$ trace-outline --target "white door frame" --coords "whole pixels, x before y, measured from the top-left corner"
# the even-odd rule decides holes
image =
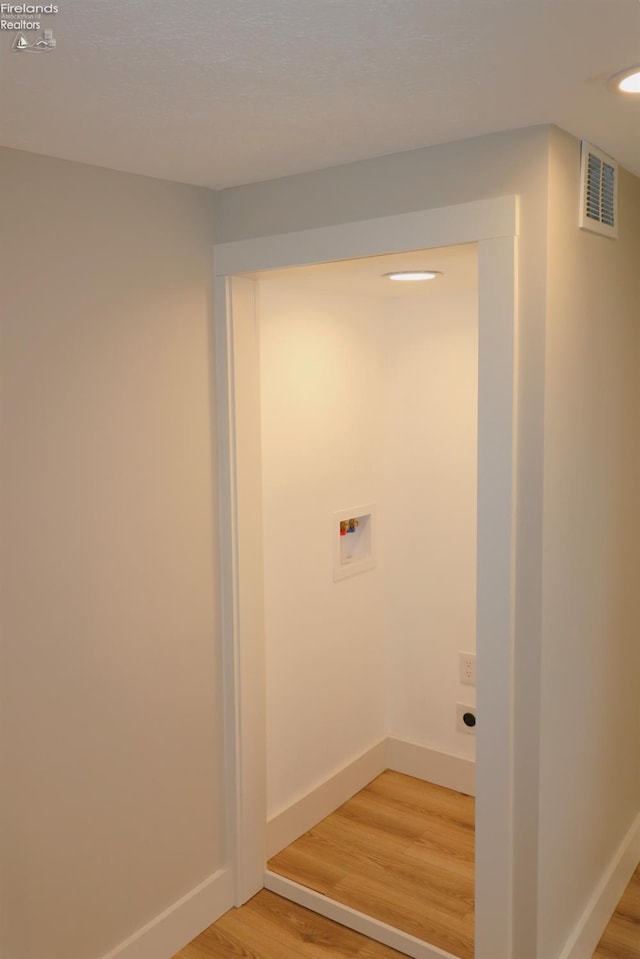
[[[265,859],[266,797],[265,687],[258,327],[253,282],[236,275],[255,271],[474,242],[478,243],[479,281],[477,612],[477,694],[478,712],[476,774],[476,959],[512,959],[513,845],[513,654],[514,643],[517,314],[517,196],[508,196],[430,210],[216,245],[214,249],[217,400],[219,446],[223,657],[225,700],[225,740],[228,769],[227,809],[230,858],[235,877],[236,905],[243,903],[263,886]]]

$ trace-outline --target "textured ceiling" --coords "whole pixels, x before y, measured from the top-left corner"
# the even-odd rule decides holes
[[[54,30],[57,48],[47,52],[13,52],[11,31],[0,31],[0,144],[123,170],[220,188],[516,127],[552,122],[598,145],[640,175],[640,98],[613,96],[603,85],[611,74],[640,61],[640,0],[180,0],[58,0],[59,14],[44,18],[43,26]]]

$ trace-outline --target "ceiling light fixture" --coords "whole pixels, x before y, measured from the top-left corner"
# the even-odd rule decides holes
[[[384,274],[385,277],[391,280],[398,281],[419,281],[435,279],[443,274],[439,271],[435,271],[415,270],[413,271],[406,271],[392,272]]]
[[[640,64],[613,75],[608,82],[608,88],[614,92],[619,92],[640,94]]]

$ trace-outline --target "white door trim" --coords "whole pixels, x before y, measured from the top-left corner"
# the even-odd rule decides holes
[[[237,905],[262,888],[265,863],[266,793],[265,696],[258,337],[254,281],[237,275],[267,269],[464,243],[479,243],[479,324],[477,622],[478,677],[476,877],[476,959],[513,959],[512,935],[513,863],[513,654],[514,640],[517,272],[518,197],[508,196],[460,205],[217,245],[214,249],[216,284],[216,334],[221,528],[222,613],[225,701],[225,736],[228,761],[228,821]]]

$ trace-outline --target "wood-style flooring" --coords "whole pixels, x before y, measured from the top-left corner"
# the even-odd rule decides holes
[[[268,869],[464,959],[473,959],[474,949],[474,798],[411,777],[387,770],[333,813],[271,859]]]
[[[640,959],[640,867],[638,867],[619,903],[614,914],[607,927],[594,954],[593,959]]]
[[[401,954],[263,889],[240,909],[232,909],[177,954],[173,959],[331,959],[402,959]],[[593,959],[640,959],[640,866],[636,871],[602,937]]]
[[[173,959],[406,959],[401,954],[334,922],[263,889],[243,906],[229,911],[176,955]]]

